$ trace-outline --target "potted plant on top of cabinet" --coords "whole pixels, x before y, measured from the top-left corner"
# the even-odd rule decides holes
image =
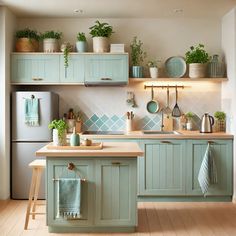
[[[144,59],[145,57],[146,59],[146,52],[144,52],[142,48],[143,44],[144,43],[140,42],[142,41],[137,39],[137,37],[136,35],[133,39],[133,40],[130,45],[131,50],[131,54],[132,72],[132,77],[137,78],[142,78],[143,76],[143,68],[141,65]]]
[[[16,52],[37,52],[39,47],[39,39],[40,37],[37,31],[29,29],[30,28],[26,28],[22,30],[18,30],[15,35],[17,40],[16,39],[15,49],[16,47]]]
[[[47,31],[42,34],[41,33],[41,38],[43,41],[43,51],[46,52],[50,52],[48,53],[54,52],[58,52],[59,50],[58,40],[61,39],[62,33],[63,32],[56,32],[52,30],[51,31]]]
[[[86,52],[86,48],[87,42],[86,37],[84,32],[80,32],[77,34],[77,38],[76,47],[77,52],[82,52],[80,53],[85,52]]]
[[[154,79],[158,78],[158,65],[157,67],[158,61],[154,60],[150,60],[149,62],[148,60],[147,66],[149,67],[150,77]]]
[[[89,28],[90,30],[90,34],[92,35],[93,41],[93,50],[96,54],[97,53],[109,52],[109,44],[108,40],[111,35],[112,35],[113,31],[113,27],[111,26],[107,23],[101,23],[97,20],[96,22],[95,20],[95,25]]]
[[[192,78],[204,78],[206,75],[206,64],[209,60],[209,56],[207,52],[205,51],[204,46],[203,44],[199,44],[197,47],[191,46],[189,51],[187,51],[185,55],[186,57],[186,63],[189,64],[189,77]]]

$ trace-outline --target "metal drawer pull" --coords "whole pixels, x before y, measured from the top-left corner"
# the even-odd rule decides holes
[[[161,143],[167,144],[171,144],[171,142],[169,141],[161,141]]]
[[[112,165],[120,165],[122,163],[118,162],[112,162]]]
[[[37,81],[42,81],[44,79],[42,78],[33,77],[32,80]]]
[[[111,78],[101,78],[102,81],[111,81],[113,79]]]
[[[210,141],[209,139],[208,144],[214,144],[216,142],[212,141]]]

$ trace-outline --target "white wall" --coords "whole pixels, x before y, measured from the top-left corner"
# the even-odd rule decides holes
[[[236,75],[236,19],[236,7],[223,17],[222,22],[222,48],[225,55],[227,66],[228,75],[229,81],[222,84],[222,109],[226,111],[228,117],[227,120],[228,125],[227,127],[227,131],[235,135],[236,135],[236,79],[235,81]],[[236,167],[236,142],[234,142],[234,201],[236,197],[236,171],[235,173]]]
[[[127,51],[129,51],[129,45],[134,35],[136,35],[144,42],[144,48],[148,54],[148,59],[154,58],[161,59],[163,64],[168,57],[178,55],[184,55],[191,45],[201,43],[205,44],[207,50],[210,54],[217,53],[221,54],[221,24],[220,20],[214,19],[183,19],[179,18],[175,19],[137,19],[104,19],[102,20],[110,23],[114,28],[115,34],[111,37],[111,42],[116,43],[125,43]],[[137,84],[132,84],[128,87],[122,88],[86,88],[77,86],[65,87],[47,87],[61,95],[61,115],[70,107],[78,106],[89,116],[94,113],[105,113],[109,115],[116,114],[123,115],[128,108],[125,103],[127,90],[134,91],[137,99],[138,107],[135,111],[138,117],[149,115],[146,111],[146,104],[150,97],[150,91],[144,91],[142,83]],[[221,88],[219,84],[202,83],[192,83],[188,86],[191,86],[180,93],[180,106],[184,112],[192,111],[200,116],[205,112],[213,112],[220,109],[221,103]],[[74,44],[76,40],[76,36],[77,32],[81,31],[85,32],[89,40],[89,46],[90,52],[92,47],[91,38],[88,33],[88,28],[93,25],[95,19],[42,19],[33,18],[29,19],[18,19],[18,29],[26,27],[34,28],[41,32],[52,29],[62,31],[64,36],[63,41],[68,41]],[[157,97],[161,102],[165,106],[166,98],[166,94],[162,91],[157,91]],[[171,103],[174,107],[174,92],[171,95]],[[114,110],[114,103],[116,107]]]
[[[3,7],[0,7],[0,53],[1,51],[0,58],[0,112],[1,116],[0,121],[1,119],[0,130],[0,199],[5,199],[9,198],[10,194],[10,121],[10,61],[10,53],[13,48],[13,40],[12,36],[15,30],[15,18],[11,12],[7,9]]]

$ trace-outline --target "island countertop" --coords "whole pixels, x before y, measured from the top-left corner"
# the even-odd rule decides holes
[[[46,144],[43,148],[42,148],[37,151],[36,152],[36,156],[53,157],[97,157],[133,157],[142,156],[143,152],[139,147],[137,143],[127,142],[104,142],[103,144],[103,148],[99,150],[70,150],[56,150],[48,149]]]

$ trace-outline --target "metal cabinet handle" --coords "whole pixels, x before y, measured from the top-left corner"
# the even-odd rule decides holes
[[[122,163],[118,162],[112,162],[112,165],[120,165]]]
[[[208,139],[208,144],[214,144],[216,142],[209,140]]]
[[[102,81],[111,81],[113,79],[111,78],[101,78]]]
[[[171,144],[171,142],[169,141],[161,141],[161,143],[166,144]]]
[[[42,81],[43,79],[44,78],[33,77],[32,80],[35,81]]]

